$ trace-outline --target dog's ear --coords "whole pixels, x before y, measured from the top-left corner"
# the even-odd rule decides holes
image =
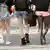
[[[27,34],[28,33],[24,34],[27,35]]]
[[[25,37],[29,37],[29,34],[27,33],[26,32]]]

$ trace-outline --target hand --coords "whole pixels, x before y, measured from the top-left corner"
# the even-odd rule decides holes
[[[15,14],[13,13],[12,12],[10,16],[13,16]]]

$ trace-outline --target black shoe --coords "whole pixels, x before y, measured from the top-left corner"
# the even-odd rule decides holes
[[[21,40],[21,45],[26,45],[25,37],[24,36]]]
[[[25,37],[26,43],[30,43],[29,38],[29,34],[27,33],[26,32]]]

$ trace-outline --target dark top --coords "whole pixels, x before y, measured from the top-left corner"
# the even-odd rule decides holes
[[[32,0],[32,3],[36,5],[37,10],[46,11],[48,11],[48,5],[50,1],[50,0]]]

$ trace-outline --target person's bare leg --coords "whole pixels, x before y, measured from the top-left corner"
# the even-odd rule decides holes
[[[26,44],[25,40],[25,36],[23,30],[23,17],[19,17],[19,25],[21,33],[20,35],[21,37],[21,45],[25,45]]]
[[[2,26],[2,29],[0,29],[0,44],[4,44],[4,34],[3,34],[5,30]]]
[[[9,41],[10,31],[10,21],[8,19],[5,24],[6,26],[5,25],[6,29],[6,44],[10,44],[12,42]]]
[[[0,35],[1,39],[0,37],[0,43],[3,44],[4,44],[4,30],[5,32],[4,23],[6,23],[2,20],[0,20]]]
[[[24,28],[22,28],[26,31],[24,31],[26,43],[27,43],[31,42],[29,40],[29,30],[30,26],[26,20],[24,18]]]

